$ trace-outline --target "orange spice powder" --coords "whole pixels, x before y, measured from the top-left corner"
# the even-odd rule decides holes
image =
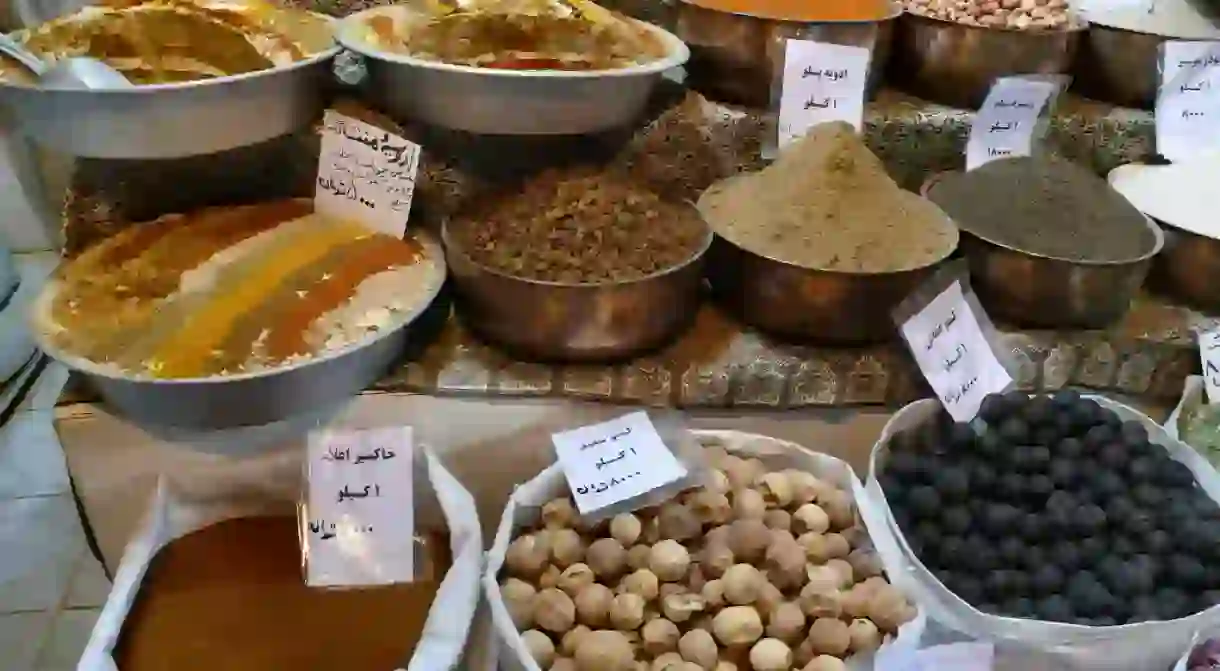
[[[889,0],[684,0],[691,4],[708,9],[749,15],[773,19],[814,22],[827,21],[874,21],[890,17],[895,11]]]

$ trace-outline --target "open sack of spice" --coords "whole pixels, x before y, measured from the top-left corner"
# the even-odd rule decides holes
[[[444,671],[460,664],[479,598],[478,580],[482,564],[482,535],[473,498],[427,448],[413,451],[414,534],[419,538],[421,569],[414,581],[381,586],[337,589],[308,587],[302,565],[301,538],[309,533],[297,519],[298,502],[262,486],[245,496],[231,491],[209,499],[188,497],[162,479],[141,527],[126,548],[109,597],[96,624],[77,669],[84,671],[139,671],[143,669],[254,671],[299,668],[340,669],[347,671]],[[291,492],[300,486],[293,481],[276,491]]]
[[[514,491],[500,523],[483,580],[501,647],[501,668],[530,671],[831,671],[850,668],[887,668],[886,656],[909,657],[922,636],[926,620],[905,594],[886,580],[895,568],[882,563],[873,547],[895,542],[886,528],[866,527],[858,511],[860,483],[845,462],[778,439],[730,431],[694,431],[707,469],[699,478],[705,484],[674,493],[668,500],[591,523],[577,513],[562,467],[558,463]]]
[[[986,397],[972,423],[953,423],[936,400],[922,400],[904,407],[889,420],[871,455],[865,512],[880,511],[884,519],[869,520],[871,526],[885,524],[899,540],[900,555],[884,559],[910,576],[912,593],[931,618],[953,629],[1060,668],[1078,670],[1131,671],[1170,668],[1199,629],[1220,626],[1220,586],[1207,568],[1220,558],[1220,476],[1199,455],[1140,412],[1106,398],[1064,390],[1050,396],[1011,391]]]

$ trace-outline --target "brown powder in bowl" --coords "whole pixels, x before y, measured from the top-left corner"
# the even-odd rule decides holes
[[[153,559],[119,637],[114,656],[119,671],[292,671],[388,671],[405,666],[421,637],[428,612],[450,562],[445,539],[430,540],[432,579],[401,585],[354,590],[323,590],[304,586],[296,518],[283,516],[244,518],[223,521],[180,538],[160,550]]]
[[[761,256],[808,269],[867,274],[902,271],[931,265],[952,253],[958,243],[958,231],[947,215],[932,203],[900,187],[849,124],[837,122],[818,125],[783,152],[777,161],[761,171],[739,175],[712,185],[699,200],[699,210],[715,232],[737,246]]]

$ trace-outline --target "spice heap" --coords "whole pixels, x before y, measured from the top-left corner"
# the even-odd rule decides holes
[[[886,273],[924,267],[946,258],[956,247],[959,234],[947,216],[933,204],[899,187],[849,124],[838,122],[819,125],[784,151],[775,163],[758,172],[739,175],[712,185],[699,200],[699,209],[716,233],[737,246],[761,256],[809,269],[857,273]]]
[[[974,26],[1032,31],[1041,30],[1070,29],[1078,27],[1082,24],[1071,15],[1068,0],[905,0],[906,11],[932,18]]]
[[[583,523],[569,498],[556,499],[542,506],[540,526],[515,539],[508,549],[501,586],[506,605],[531,655],[542,669],[552,671],[687,671],[725,669],[744,671],[844,671],[843,657],[873,651],[915,613],[903,595],[886,581],[878,559],[867,546],[867,534],[856,515],[851,494],[798,469],[770,471],[759,460],[739,458],[713,445],[708,448],[712,485],[686,492],[665,504],[591,525]]]
[[[520,190],[459,216],[450,229],[452,240],[475,261],[494,270],[519,278],[543,281],[586,284],[632,281],[681,265],[698,255],[705,247],[709,233],[693,207],[668,202],[623,177],[597,171],[550,171],[525,184]]]
[[[422,637],[425,621],[449,562],[443,537],[430,537],[426,545],[432,578],[408,584],[354,590],[321,590],[304,585],[296,517],[235,518],[205,528],[171,542],[154,556],[121,632],[113,655],[118,668],[127,671],[214,671],[263,671],[294,668],[381,671],[402,667]]]
[[[1156,238],[1143,215],[1105,181],[1084,168],[1058,156],[1012,158],[992,161],[972,171],[944,176],[929,190],[928,197],[946,211],[962,230],[993,243],[1029,254],[1071,261],[1098,262],[1122,262],[1136,260],[1152,252],[1156,244]]]
[[[954,594],[984,612],[1014,617],[1101,626],[1184,617],[1220,604],[1220,572],[1211,569],[1220,558],[1220,506],[1201,488],[1191,470],[1149,439],[1148,431],[1140,421],[1123,421],[1116,413],[1070,390],[1051,395],[1030,397],[1018,392],[987,396],[980,409],[984,430],[943,418],[892,437],[880,481],[895,518],[915,554]]]
[[[691,4],[708,9],[772,19],[811,22],[834,21],[878,21],[894,16],[896,6],[888,0],[842,0],[834,2],[808,2],[804,0],[686,0]]]

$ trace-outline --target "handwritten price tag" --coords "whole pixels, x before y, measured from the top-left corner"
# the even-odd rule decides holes
[[[404,235],[411,206],[421,146],[366,123],[327,109],[325,114],[314,200],[316,211],[337,218],[358,221],[376,231],[399,237]]]
[[[1058,88],[1053,82],[1016,77],[998,78],[991,88],[971,127],[966,147],[966,170],[972,170],[991,161],[1007,157],[1029,156],[1032,151],[1035,133],[1041,112]]]
[[[558,461],[568,482],[580,514],[588,514],[672,483],[687,476],[687,471],[661,439],[646,412],[639,411],[605,422],[555,434],[552,438]]]
[[[1204,379],[1206,399],[1208,403],[1220,403],[1220,331],[1208,329],[1200,331],[1197,336],[1201,359],[1202,374]]]
[[[924,308],[901,325],[900,330],[923,374],[950,414],[958,421],[969,421],[976,416],[982,400],[987,394],[1003,391],[1014,381],[996,356],[982,329],[971,305],[967,302],[960,282],[955,281]]]
[[[413,581],[415,577],[415,552],[412,430],[408,427],[390,427],[366,430],[311,432],[308,441],[307,527],[304,540],[307,560],[307,585],[318,587],[380,585]]]
[[[785,46],[785,58],[778,121],[778,147],[783,147],[802,136],[813,126],[832,121],[843,121],[851,124],[859,131],[863,122],[865,86],[871,55],[869,48],[829,44],[804,40],[788,39]]]
[[[1156,150],[1173,162],[1220,150],[1220,43],[1213,41],[1168,41],[1163,44],[1160,81],[1155,109]]]

